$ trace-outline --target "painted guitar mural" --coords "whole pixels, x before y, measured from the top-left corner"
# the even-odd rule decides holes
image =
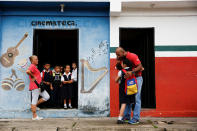
[[[6,53],[1,56],[0,61],[3,66],[7,68],[13,65],[14,63],[15,57],[19,55],[19,53],[18,49],[17,49],[20,45],[25,39],[26,37],[27,39],[28,33],[25,33],[23,37],[17,44],[15,47],[12,47],[8,48]]]

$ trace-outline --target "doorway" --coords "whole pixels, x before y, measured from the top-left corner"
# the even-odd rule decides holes
[[[120,39],[119,37],[120,42],[120,46],[122,47],[127,51],[129,51],[138,55],[139,59],[140,59],[145,70],[143,72],[143,82],[141,94],[142,108],[156,108],[155,88],[155,60],[154,41],[154,28],[121,28],[119,29]]]
[[[74,61],[77,65],[78,68],[78,45],[79,33],[78,29],[65,29],[67,30],[59,29],[54,29],[56,30],[50,29],[35,29],[34,31],[33,44],[33,54],[38,56],[39,60],[39,63],[38,68],[41,72],[43,70],[43,66],[46,62],[51,64],[51,69],[53,69],[56,65],[65,67],[67,64],[71,66],[71,72],[72,70],[72,64]],[[73,108],[77,108],[78,104],[78,90],[73,90],[73,95],[72,106]],[[40,107],[46,108],[50,108],[50,100],[44,104],[42,104]],[[62,108],[63,106],[63,101],[61,101],[62,103]]]

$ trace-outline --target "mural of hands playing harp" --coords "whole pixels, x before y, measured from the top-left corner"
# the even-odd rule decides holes
[[[79,92],[84,93],[92,93],[92,92],[100,81],[103,79],[106,74],[107,74],[108,70],[106,67],[97,68],[97,69],[91,67],[91,66],[88,61],[89,60],[82,59],[80,60],[81,64],[81,91]],[[88,72],[96,73],[94,72],[98,72],[102,73],[98,75],[100,76],[96,76],[97,78],[90,83],[91,80],[89,79],[95,76],[94,75],[94,74],[89,76],[87,75],[89,74],[85,75],[85,67],[88,68],[86,69],[90,71]],[[87,84],[87,86],[85,86],[85,82],[86,82],[91,84]],[[91,87],[87,90],[85,90],[85,87],[88,87],[86,88]]]

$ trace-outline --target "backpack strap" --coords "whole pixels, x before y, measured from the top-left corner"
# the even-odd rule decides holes
[[[52,72],[52,76],[54,77],[55,76],[55,72]]]
[[[125,80],[125,85],[124,90],[126,94],[127,88],[127,82],[128,78],[126,79]],[[126,74],[127,71],[124,69],[122,69],[122,72]]]
[[[51,76],[53,72],[50,70],[50,74]]]
[[[125,73],[128,72],[124,69],[121,70]]]

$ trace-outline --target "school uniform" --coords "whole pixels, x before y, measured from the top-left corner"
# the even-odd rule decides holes
[[[68,84],[64,84],[62,83],[61,93],[62,91],[61,95],[63,99],[71,99],[73,97],[72,92],[72,83]],[[69,72],[68,74],[64,73],[61,78],[61,80],[62,82],[65,81],[69,81],[73,79],[72,74]]]
[[[51,98],[52,106],[55,107],[59,107],[61,104],[61,100],[60,95],[61,91],[60,90],[61,82],[61,78],[62,74],[61,73],[53,72],[52,77],[52,84],[53,90],[51,90]]]
[[[52,78],[52,72],[50,69],[49,71],[43,70],[41,73],[42,81],[49,82],[51,82]],[[50,92],[50,85],[46,85],[45,83],[46,90],[49,92]]]
[[[47,70],[43,70],[41,73],[41,75],[42,81],[49,82],[51,83],[52,75],[52,71],[51,70],[45,71]],[[41,104],[41,107],[51,107],[51,98],[46,102]],[[48,85],[44,84],[46,92],[47,91],[49,95],[50,96],[51,96],[51,92],[50,85]]]
[[[131,104],[135,102],[135,94],[133,95],[126,95],[125,90],[125,83],[126,79],[124,78],[125,76],[125,74],[122,70],[121,73],[118,74],[120,78],[119,89],[119,99],[120,105],[123,104]],[[127,71],[131,71],[133,69],[130,69],[129,67],[124,69]]]

